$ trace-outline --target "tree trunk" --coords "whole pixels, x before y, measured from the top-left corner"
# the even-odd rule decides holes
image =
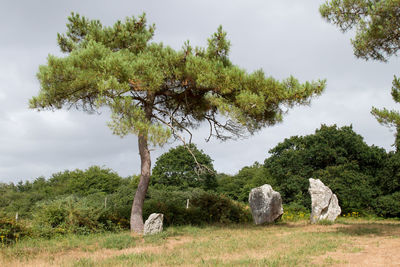
[[[151,171],[151,162],[150,151],[148,148],[148,141],[147,132],[138,134],[138,140],[139,152],[141,160],[141,174],[139,183],[134,199],[132,206],[130,222],[130,227],[133,232],[141,234],[143,233],[144,224],[143,223],[143,217],[142,213],[144,200],[146,195],[150,179]],[[145,115],[147,120],[151,123],[152,113],[152,109],[154,102],[155,97],[153,93],[148,93],[146,102],[144,106]]]
[[[130,225],[132,231],[139,234],[143,233],[143,226],[144,228],[142,212],[144,200],[146,195],[150,179],[151,163],[150,152],[148,148],[147,137],[139,134],[138,138],[139,152],[141,160],[141,173],[140,180],[134,199],[131,212]]]

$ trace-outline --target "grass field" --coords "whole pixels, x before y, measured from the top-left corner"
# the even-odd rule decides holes
[[[311,225],[305,220],[261,226],[247,225],[239,225],[196,227],[189,226],[181,227],[169,227],[162,233],[157,235],[144,237],[132,235],[128,232],[95,234],[84,236],[70,235],[49,239],[26,239],[19,241],[16,245],[1,248],[0,259],[0,266],[179,266],[336,266],[400,266],[400,221],[371,221],[340,218],[336,224],[328,224]]]

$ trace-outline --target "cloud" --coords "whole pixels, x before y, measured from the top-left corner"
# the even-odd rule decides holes
[[[262,67],[266,74],[281,79],[293,75],[303,81],[327,78],[328,87],[322,96],[313,100],[310,106],[292,108],[282,123],[263,130],[244,140],[221,142],[215,139],[206,144],[204,140],[209,133],[205,125],[194,131],[195,143],[214,159],[215,170],[227,173],[235,173],[244,166],[250,165],[255,161],[263,162],[268,155],[268,150],[289,136],[311,134],[322,124],[353,125],[353,129],[364,137],[366,142],[390,149],[394,139],[392,132],[377,123],[370,113],[371,106],[397,108],[390,95],[391,82],[394,74],[399,74],[400,62],[395,57],[387,64],[354,58],[350,40],[352,33],[343,34],[335,27],[323,21],[318,12],[319,5],[325,1],[289,1],[153,1],[44,1],[4,1],[0,13],[0,30],[3,37],[0,47],[0,182],[16,181],[20,179],[33,179],[41,175],[49,176],[53,173],[67,169],[86,168],[94,164],[111,168],[124,176],[139,173],[140,165],[136,137],[132,135],[122,139],[113,135],[106,125],[110,115],[105,111],[100,115],[90,115],[76,111],[37,112],[28,108],[28,99],[38,93],[39,85],[35,76],[39,65],[45,64],[48,53],[62,56],[56,44],[56,33],[65,31],[66,18],[72,10],[93,19],[99,19],[106,25],[111,25],[118,19],[146,12],[149,23],[156,23],[155,39],[178,50],[188,38],[192,45],[205,46],[207,38],[222,24],[232,43],[231,58],[234,63],[251,72]],[[174,143],[152,151],[152,161],[171,147],[180,143]]]

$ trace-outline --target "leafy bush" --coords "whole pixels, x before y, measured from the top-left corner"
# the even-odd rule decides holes
[[[49,201],[54,199],[71,195],[82,197],[88,196],[94,194],[101,193],[112,194],[120,187],[125,184],[131,182],[132,178],[122,178],[116,173],[111,170],[97,166],[92,166],[85,170],[66,171],[53,174],[47,181],[44,177],[40,177],[31,182],[20,182],[15,185],[12,183],[8,184],[0,184],[0,211],[9,214],[14,214],[18,212],[21,218],[32,218],[32,209],[36,203],[43,201]]]
[[[385,217],[396,217],[400,218],[400,192],[396,192],[390,195],[381,196],[377,198],[375,206],[375,209],[378,215]]]
[[[220,196],[217,194],[204,192],[192,200],[193,206],[198,208],[198,212],[201,217],[205,222],[210,223],[218,222],[219,223],[238,223],[249,222],[251,219],[251,215],[248,206],[235,202],[228,198],[224,196]]]
[[[95,193],[99,192],[110,193],[114,192],[116,188],[120,186],[122,182],[122,178],[118,174],[114,172],[110,169],[102,168],[98,166],[92,166],[87,169],[83,171],[78,169],[71,171],[66,171],[58,173],[52,175],[48,182],[48,186],[52,187],[54,193],[59,196],[62,195],[70,195],[72,194],[80,196],[86,196]]]
[[[217,185],[216,178],[216,172],[213,167],[212,160],[207,154],[197,148],[194,144],[190,144],[189,146],[191,153],[185,146],[178,146],[169,150],[158,158],[152,172],[151,184],[155,185],[174,186],[182,190],[186,190],[189,188],[201,188],[205,190],[211,190],[215,189]],[[193,155],[196,156],[197,164],[193,156]]]
[[[337,196],[343,213],[347,213],[355,211],[361,211],[368,212],[373,209],[371,200],[376,198],[379,189],[375,185],[375,178],[369,175],[360,172],[359,168],[356,163],[344,164],[346,165],[331,166],[315,173],[314,178],[318,178],[334,192]]]
[[[280,192],[284,203],[297,203],[309,209],[311,202],[308,191],[310,177],[319,178],[336,193],[344,212],[360,211],[364,210],[370,211],[372,200],[379,192],[377,177],[379,171],[387,158],[387,154],[384,149],[373,146],[368,146],[360,135],[356,134],[351,127],[345,126],[340,128],[335,125],[331,126],[322,125],[314,134],[303,136],[294,136],[285,140],[269,151],[271,156],[265,160],[264,165],[268,170],[276,183],[276,191]]]
[[[219,174],[217,179],[218,185],[216,191],[227,196],[231,199],[247,203],[248,201],[249,194],[252,188],[260,186],[265,184],[269,184],[273,186],[276,184],[274,180],[265,167],[257,162],[256,162],[251,166],[247,166],[242,168],[239,173],[233,176],[228,175],[224,174]]]
[[[145,219],[152,213],[164,213],[164,225],[183,225],[188,224],[195,225],[199,225],[207,223],[232,223],[247,222],[251,220],[251,215],[249,209],[244,205],[236,202],[224,196],[221,196],[215,193],[207,192],[200,189],[194,189],[190,191],[173,191],[150,189],[147,200],[145,201],[143,214]],[[189,198],[189,208],[186,210],[186,202]]]
[[[378,177],[379,185],[382,191],[382,195],[388,195],[400,191],[400,149],[397,153],[392,152],[388,153],[388,157],[384,164],[383,168],[380,168],[378,172]]]
[[[186,200],[192,198],[196,194],[197,190],[191,191],[172,191],[172,189],[156,189],[150,188],[148,192],[147,198],[144,203],[143,214],[143,218],[146,220],[151,213],[164,213],[164,221],[165,225],[182,225],[187,224],[189,219],[188,215],[186,211]]]
[[[1,217],[0,215],[0,245],[3,246],[13,243],[18,242],[19,239],[24,237],[25,236],[30,235],[30,231],[28,227],[22,222],[20,221],[16,221],[16,220],[2,215]]]
[[[100,194],[94,194],[85,198],[79,198],[74,196],[70,196],[50,201],[41,202],[37,204],[33,213],[33,227],[36,233],[41,236],[50,236],[54,234],[76,233],[81,234],[85,234],[105,230],[112,230],[117,227],[109,218],[110,210],[104,207],[105,194],[98,193]]]
[[[281,221],[286,222],[290,221],[290,222],[302,220],[310,218],[310,213],[308,209],[299,204],[295,203],[292,203],[288,205],[283,205],[284,213],[282,214]]]
[[[124,179],[122,184],[111,194],[107,196],[107,206],[109,210],[108,216],[111,221],[116,224],[123,228],[129,228],[130,224],[129,223],[132,205],[133,197],[136,191],[137,186],[139,182],[139,176],[134,176],[127,179]]]

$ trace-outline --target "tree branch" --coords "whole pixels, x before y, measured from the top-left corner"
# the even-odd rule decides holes
[[[199,170],[195,169],[196,175],[199,176],[201,172],[202,169],[206,169],[208,172],[213,173],[215,172],[206,166],[198,162],[198,161],[192,150],[190,148],[183,137],[177,133],[177,131],[174,127],[173,125],[154,115],[152,116],[167,126],[172,130],[173,135],[180,139],[182,141],[183,145],[188,151],[192,156]]]

